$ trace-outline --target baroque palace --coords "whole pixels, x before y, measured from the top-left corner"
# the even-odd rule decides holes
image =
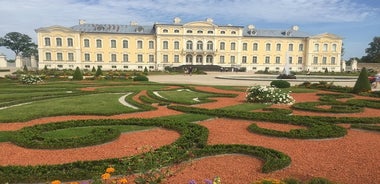
[[[80,19],[79,24],[71,27],[55,26],[39,28],[35,30],[38,38],[39,68],[74,69],[78,67],[82,69],[89,69],[100,67],[104,70],[143,70],[145,67],[150,70],[162,70],[166,67],[178,67],[184,65],[214,65],[225,68],[236,68],[254,72],[259,70],[282,71],[285,65],[292,71],[330,71],[341,72],[341,58],[342,38],[336,35],[327,33],[313,35],[300,31],[297,26],[281,30],[258,29],[251,25],[246,26],[216,25],[210,17],[204,21],[181,23],[181,18],[174,18],[173,23],[167,24],[158,23],[148,26],[142,26],[132,21],[129,25],[101,24],[89,24]]]

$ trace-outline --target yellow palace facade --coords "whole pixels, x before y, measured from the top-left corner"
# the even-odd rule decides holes
[[[327,67],[328,71],[340,71],[342,38],[336,35],[327,33],[315,35],[310,35],[299,30],[297,26],[282,30],[257,29],[252,25],[247,26],[217,25],[209,18],[204,21],[181,23],[180,18],[175,18],[171,24],[163,24],[157,23],[151,26],[142,26],[132,22],[128,25],[104,24],[88,24],[80,19],[79,24],[71,27],[55,26],[45,27],[36,29],[38,41],[39,61],[39,68],[72,69],[78,67],[82,69],[90,69],[100,66],[104,70],[143,70],[145,67],[150,70],[162,70],[166,67],[176,67],[184,65],[215,65],[226,68],[238,68],[253,72],[261,70],[282,71],[286,64],[291,71],[324,71]]]

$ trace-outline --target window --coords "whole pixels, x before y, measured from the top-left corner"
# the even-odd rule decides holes
[[[149,46],[149,49],[154,49],[154,41],[150,41],[148,42]]]
[[[315,52],[319,51],[319,44],[314,44],[314,51],[317,51]]]
[[[163,41],[163,49],[168,49],[168,41]]]
[[[298,64],[302,64],[303,62],[303,58],[302,57],[298,57]]]
[[[90,65],[85,65],[85,68],[90,68]]]
[[[257,56],[253,56],[252,59],[252,63],[256,64],[257,62]]]
[[[220,42],[220,50],[225,50],[225,42]]]
[[[123,54],[123,62],[128,62],[129,60],[129,55],[127,54]]]
[[[247,43],[243,43],[243,51],[247,51]]]
[[[143,41],[139,40],[138,42],[137,40],[137,47],[138,49],[142,49],[143,47]]]
[[[116,48],[116,40],[111,40],[111,48]]]
[[[235,50],[236,48],[236,44],[237,43],[233,42],[231,44],[231,50]]]
[[[165,29],[164,28],[163,33],[168,33],[168,31],[169,30]]]
[[[328,51],[328,45],[327,44],[323,44],[323,50],[324,52]]]
[[[198,41],[197,44],[197,50],[203,50],[203,45],[202,41]]]
[[[318,57],[313,57],[313,64],[318,64]]]
[[[192,40],[191,42],[190,40],[186,42],[186,49],[188,50],[192,50]]]
[[[276,51],[281,51],[281,44],[276,44]]]
[[[111,62],[116,62],[117,60],[117,55],[115,54],[111,54]]]
[[[138,62],[143,62],[143,55],[142,54],[138,54]]]
[[[86,53],[84,55],[84,60],[86,61],[90,61],[90,54]]]
[[[214,32],[210,30],[206,33],[211,34],[215,33]]]
[[[242,63],[245,63],[243,64],[247,63],[247,56],[242,56]]]
[[[203,61],[203,59],[202,55],[197,55],[196,58],[196,63],[202,63]]]
[[[123,40],[122,45],[123,43],[123,48],[128,48],[128,40]]]
[[[46,53],[45,54],[45,60],[47,61],[51,61],[51,54],[52,53],[48,52]]]
[[[174,41],[174,48],[175,50],[179,50],[179,41]]]
[[[102,54],[97,54],[97,60],[98,62],[102,62],[103,61],[102,56]]]
[[[187,30],[187,33],[192,33],[192,30]]]
[[[213,63],[213,56],[209,55],[207,55],[206,58],[206,63],[210,63],[208,64]]]
[[[116,69],[118,67],[114,65],[110,67],[113,69]]]
[[[236,31],[231,31],[231,34],[235,35],[236,33]]]
[[[84,39],[84,47],[88,47],[86,48],[90,47],[90,44],[89,39]]]
[[[50,38],[46,38],[44,39],[45,41],[45,46],[50,46],[51,45],[50,40]]]
[[[299,44],[299,51],[303,51],[304,47],[304,45],[303,44]]]
[[[290,57],[288,59],[288,63],[291,64],[293,63],[292,60],[294,58]]]
[[[179,55],[174,55],[174,63],[179,63]]]
[[[230,56],[230,63],[233,64],[235,63],[235,56]]]
[[[293,44],[289,44],[288,47],[288,51],[293,51]]]
[[[208,41],[207,44],[207,50],[213,50],[213,42],[212,41]]]
[[[280,57],[276,57],[275,60],[276,64],[280,64]]]
[[[253,46],[253,51],[257,51],[258,49],[258,43],[254,43]]]
[[[192,55],[188,54],[190,55],[186,55],[186,63],[192,63],[193,58]]]
[[[68,53],[68,61],[74,61],[74,54],[72,53]]]
[[[179,30],[176,29],[175,31],[174,29],[174,33],[179,33]]]
[[[225,57],[224,56],[220,56],[220,63],[224,63],[225,61]]]
[[[266,45],[266,51],[270,51],[271,49],[271,45],[272,44],[268,43]]]
[[[154,55],[149,55],[149,62],[153,63],[154,61]]]
[[[63,56],[62,53],[57,53],[57,59],[58,61],[62,61],[63,60]]]
[[[326,65],[327,63],[327,58],[326,57],[322,57],[322,64]]]
[[[265,57],[265,62],[266,64],[270,63],[270,57],[268,56]]]
[[[163,61],[164,63],[168,63],[168,55],[163,55]]]
[[[334,65],[336,64],[335,57],[331,57],[331,64]]]
[[[197,32],[198,34],[202,34],[204,32],[202,30],[198,30]]]
[[[72,38],[68,38],[67,41],[68,47],[73,47],[73,39]]]
[[[62,39],[60,38],[56,38],[56,46],[62,46]]]
[[[220,31],[220,34],[225,34],[225,31]]]
[[[96,47],[98,48],[102,48],[102,40],[98,39],[96,41]]]
[[[336,44],[332,44],[332,51],[335,52],[337,51],[337,45]]]

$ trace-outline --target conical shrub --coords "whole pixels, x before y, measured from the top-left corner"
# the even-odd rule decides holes
[[[80,67],[76,67],[76,71],[75,69],[73,76],[73,80],[83,80],[83,75],[80,69],[78,68]]]
[[[366,68],[364,66],[361,71],[357,80],[353,89],[353,93],[367,92],[371,90],[371,85],[368,78],[368,73]]]

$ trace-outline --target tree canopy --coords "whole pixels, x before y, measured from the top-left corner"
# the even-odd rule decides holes
[[[380,63],[380,37],[374,37],[372,42],[370,43],[369,44],[369,48],[365,49],[365,51],[367,55],[362,57],[361,60],[361,62],[374,63]]]
[[[36,55],[37,53],[37,46],[36,44],[32,42],[32,40],[28,35],[17,32],[9,32],[11,33],[7,33],[4,37],[0,37],[0,46],[3,46],[7,48],[7,49],[11,49],[15,54],[16,56],[21,54],[24,56],[31,56],[32,54]]]

